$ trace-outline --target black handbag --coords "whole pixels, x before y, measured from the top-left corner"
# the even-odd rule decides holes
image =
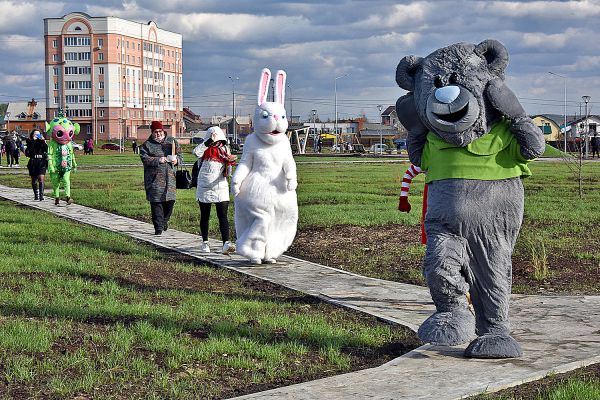
[[[176,188],[179,189],[190,189],[192,186],[192,178],[188,170],[184,168],[177,169],[177,170],[175,174],[176,178]]]
[[[176,189],[190,189],[192,186],[192,178],[188,170],[184,168],[180,168],[178,163],[177,165],[177,169],[175,173],[176,183]],[[176,156],[176,146],[174,138],[171,144],[171,154]]]

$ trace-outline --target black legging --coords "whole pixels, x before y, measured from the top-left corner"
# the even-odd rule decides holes
[[[229,201],[225,201],[223,202],[215,203],[221,236],[223,243],[230,240],[229,239],[228,207]],[[199,202],[200,212],[200,228],[203,241],[208,241],[209,226],[209,222],[212,203],[207,203]]]

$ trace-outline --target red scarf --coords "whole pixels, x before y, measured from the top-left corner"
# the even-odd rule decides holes
[[[202,156],[202,160],[211,160],[215,161],[231,166],[235,165],[235,161],[236,157],[233,155],[229,155],[224,145],[220,142],[215,144],[208,147],[204,152]]]

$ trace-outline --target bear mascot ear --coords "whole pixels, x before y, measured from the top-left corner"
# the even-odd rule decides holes
[[[78,135],[80,131],[80,125],[78,123],[74,123],[73,125],[74,127],[74,131],[75,135]]]
[[[49,123],[45,121],[45,131],[47,134],[51,134],[51,128],[50,124],[47,124]]]
[[[405,56],[399,63],[396,70],[396,81],[399,87],[408,91],[414,91],[415,81],[415,75],[418,68],[421,65],[423,58],[413,55]]]
[[[475,53],[486,60],[490,72],[502,79],[504,79],[504,72],[508,64],[509,57],[507,50],[503,44],[496,40],[489,39],[482,42],[476,46]]]

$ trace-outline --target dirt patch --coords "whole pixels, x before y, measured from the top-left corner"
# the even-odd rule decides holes
[[[305,228],[299,231],[292,246],[288,251],[289,255],[333,267],[373,277],[420,285],[425,284],[420,272],[422,251],[420,244],[420,226],[389,225],[366,227],[360,226],[340,225],[329,227],[315,227]]]
[[[406,283],[421,285],[425,285],[421,271],[421,263],[424,250],[420,245],[420,226],[387,225],[367,227],[340,225],[327,228],[317,227],[305,228],[299,231],[293,245],[288,251],[289,255],[364,275]],[[600,265],[597,260],[579,258],[563,252],[558,254],[547,248],[548,253],[547,262],[549,274],[545,279],[535,279],[534,274],[535,269],[532,260],[524,256],[513,256],[513,292],[531,294],[600,294]],[[582,247],[578,252],[586,251]]]

